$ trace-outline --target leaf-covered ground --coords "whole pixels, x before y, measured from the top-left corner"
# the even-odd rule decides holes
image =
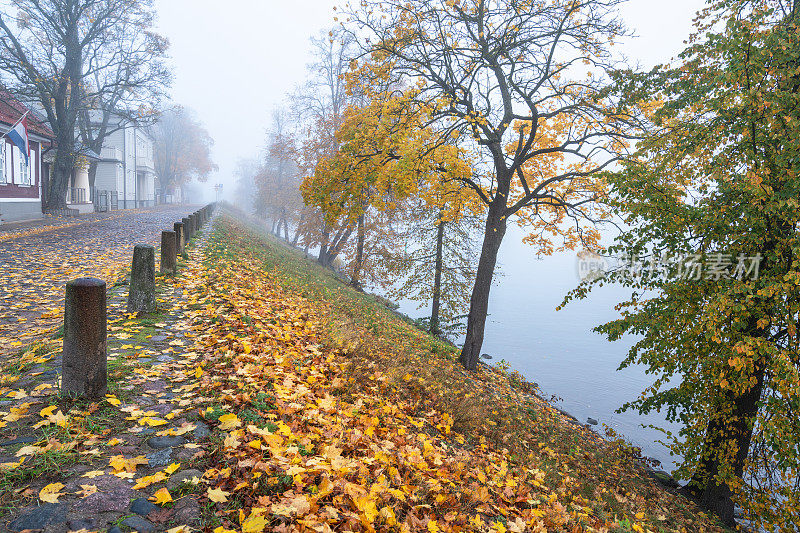
[[[229,215],[218,216],[210,235],[192,246],[178,276],[159,278],[160,316],[134,318],[123,314],[118,294],[113,309],[111,395],[98,405],[71,405],[59,400],[43,375],[58,359],[58,339],[30,351],[25,386],[0,388],[0,417],[17,435],[36,435],[4,449],[0,503],[7,511],[3,527],[51,508],[69,528],[101,531],[113,525],[125,529],[232,531],[723,531],[690,503],[651,480],[624,442],[607,442],[569,420],[538,398],[519,375],[485,369],[474,375],[460,370],[452,347],[420,331],[385,307],[380,299],[354,291],[304,257]]]
[[[202,299],[207,329],[198,339],[205,344],[201,390],[216,400],[202,409],[205,418],[219,420],[220,443],[213,456],[217,471],[208,478],[222,501],[215,502],[213,524],[230,530],[399,531],[490,531],[719,530],[689,503],[652,482],[624,445],[607,443],[588,430],[577,427],[532,394],[518,376],[486,371],[474,376],[462,372],[455,359],[455,350],[419,331],[384,307],[377,299],[350,290],[332,276],[276,242],[255,235],[240,223],[225,219],[218,224],[208,248],[205,267],[189,293],[206,292]]]
[[[42,338],[60,324],[63,314],[64,287],[67,281],[82,276],[100,277],[112,285],[130,264],[133,246],[140,243],[155,245],[160,244],[161,229],[171,229],[172,223],[187,215],[190,208],[179,206],[165,206],[151,209],[117,211],[74,218],[47,219],[0,228],[0,264],[2,268],[2,283],[0,287],[0,361],[5,361],[22,347]]]

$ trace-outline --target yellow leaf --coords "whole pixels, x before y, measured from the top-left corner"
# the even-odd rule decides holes
[[[57,503],[59,497],[63,495],[59,491],[65,486],[61,483],[53,483],[46,486],[40,490],[39,495],[39,499],[45,502],[50,503]]]
[[[191,533],[191,529],[190,529],[185,525],[181,525],[167,530],[167,533]]]
[[[363,496],[354,498],[354,502],[359,511],[366,517],[369,522],[373,522],[378,514],[378,511],[374,499],[368,494]]]
[[[261,533],[266,529],[267,522],[263,516],[254,514],[251,514],[242,524],[242,533]]]
[[[45,408],[40,411],[40,416],[44,418],[47,418],[53,414],[53,411],[58,407],[54,405]]]
[[[130,473],[135,473],[136,469],[138,465],[148,464],[148,460],[142,455],[130,459],[126,459],[121,455],[111,457],[109,464],[115,471],[117,473],[124,471]]]
[[[106,399],[107,402],[114,406],[118,406],[121,405],[121,401],[114,396],[107,396]]]
[[[208,498],[213,502],[220,503],[228,501],[227,496],[230,495],[230,492],[222,491],[224,490],[218,488],[216,489],[208,489],[207,494]]]
[[[220,424],[219,429],[223,430],[227,430],[232,429],[242,424],[235,414],[226,414],[219,417]]]
[[[63,414],[60,409],[56,414],[49,416],[48,420],[55,423],[62,428],[67,426],[68,418]]]
[[[82,499],[83,498],[87,497],[98,492],[98,489],[96,485],[80,485],[80,486],[83,490],[78,493]]]
[[[161,505],[174,501],[168,489],[164,487],[155,492],[152,497],[149,498],[149,500],[154,501],[156,504]]]
[[[393,510],[388,507],[383,507],[380,511],[380,515],[384,520],[388,526],[392,526],[397,525],[396,516]]]
[[[91,471],[84,474],[81,477],[93,478],[101,476],[105,474],[106,473],[102,470],[94,470],[96,471]]]
[[[12,462],[0,463],[0,470],[12,470],[22,465],[25,460],[24,457],[17,462]]]
[[[172,464],[165,468],[164,471],[166,474],[170,475],[177,471],[180,467],[182,463],[172,463]]]
[[[260,450],[261,448],[261,441],[259,440],[255,440],[248,442],[248,446],[254,449]]]
[[[19,457],[27,455],[34,455],[39,453],[44,449],[37,446],[28,445],[30,446],[25,446],[21,448],[16,452],[15,457]]]
[[[163,472],[158,472],[149,476],[145,476],[137,480],[137,483],[133,487],[134,490],[138,490],[149,486],[155,483],[163,481],[167,479],[167,475]]]
[[[151,427],[154,427],[167,424],[168,422],[164,420],[148,417],[145,417],[139,420],[139,425],[147,425]]]

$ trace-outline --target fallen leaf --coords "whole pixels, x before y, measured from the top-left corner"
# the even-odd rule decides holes
[[[57,503],[59,497],[63,495],[59,492],[65,486],[61,483],[53,483],[46,486],[40,490],[39,495],[39,499],[45,502],[50,503]]]
[[[220,503],[228,501],[227,495],[228,497],[231,493],[224,491],[221,489],[218,488],[214,489],[208,489],[207,494],[208,498],[213,502]]]
[[[168,489],[164,487],[155,492],[152,497],[149,498],[149,500],[154,501],[156,504],[161,505],[174,501]]]
[[[223,430],[227,430],[232,429],[241,425],[241,422],[235,414],[226,414],[219,417],[220,424],[219,429]]]

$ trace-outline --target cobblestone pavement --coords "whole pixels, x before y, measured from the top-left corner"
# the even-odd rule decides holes
[[[128,287],[125,279],[110,289],[108,304],[108,365],[109,395],[99,402],[77,402],[57,396],[61,364],[61,339],[49,339],[27,350],[0,379],[0,533],[42,530],[46,533],[65,533],[72,531],[121,533],[127,531],[188,533],[201,528],[201,508],[197,499],[205,489],[200,480],[205,475],[211,429],[199,418],[195,404],[198,385],[195,336],[198,328],[184,282],[199,275],[206,237],[205,233],[187,247],[188,259],[179,261],[180,275],[157,276],[157,313],[131,315],[125,311]],[[179,216],[172,210],[124,217],[146,228],[139,235],[154,234],[167,221]],[[126,230],[114,230],[115,222],[102,234],[115,236],[127,249],[131,238]],[[171,493],[166,506],[162,496]]]
[[[173,224],[194,210],[195,206],[162,206],[155,208],[113,212],[72,219],[52,219],[45,223],[17,224],[10,230],[0,231],[0,348],[0,361],[4,361],[23,346],[47,337],[60,323],[63,315],[64,288],[67,281],[78,277],[89,276],[104,279],[110,286],[117,281],[124,270],[129,268],[134,244],[160,245],[161,230],[173,229]]]

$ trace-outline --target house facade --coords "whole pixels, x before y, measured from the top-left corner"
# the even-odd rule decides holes
[[[157,180],[154,167],[153,152],[153,141],[145,130],[131,125],[118,129],[105,139],[98,163],[95,178],[93,196],[96,205],[112,197],[116,204],[113,208],[126,209],[155,206],[157,202]]]
[[[39,117],[6,91],[0,89],[0,133],[4,134],[10,130],[27,111],[27,118],[29,146],[28,164],[18,147],[5,135],[0,140],[0,223],[10,222],[40,218],[42,214],[41,194],[43,177],[48,171],[48,165],[42,158],[53,146],[54,134]]]

